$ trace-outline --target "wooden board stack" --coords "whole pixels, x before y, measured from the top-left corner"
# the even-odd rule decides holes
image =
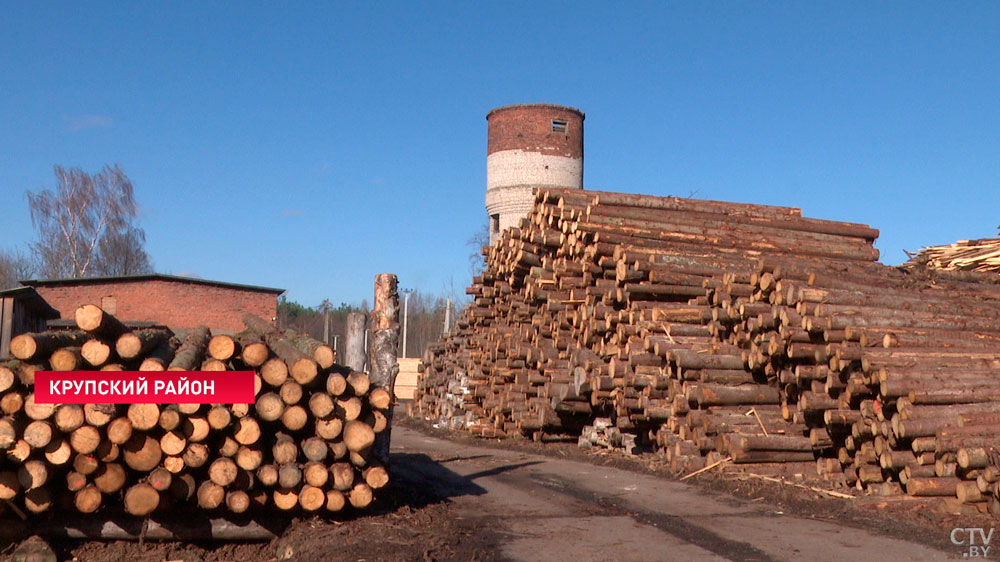
[[[11,352],[18,359],[0,364],[0,490],[0,499],[36,514],[56,507],[112,514],[122,509],[130,515],[143,516],[188,507],[240,514],[272,510],[339,511],[349,505],[362,510],[370,505],[377,490],[388,483],[388,471],[370,454],[376,433],[386,427],[386,413],[393,400],[388,389],[372,387],[367,376],[334,364],[333,350],[308,337],[279,331],[258,317],[246,316],[247,331],[235,336],[210,334],[206,327],[175,334],[166,329],[131,330],[96,306],[86,305],[76,311],[77,330],[25,334],[12,339]],[[256,404],[212,404],[54,405],[34,403],[34,373],[39,370],[142,370],[146,371],[253,370],[256,376]]]
[[[978,274],[907,270],[876,264],[875,230],[863,225],[803,218],[796,209],[595,192],[553,190],[539,193],[530,216],[487,252],[487,268],[468,291],[475,298],[452,334],[428,350],[416,405],[422,414],[491,438],[522,434],[542,440],[578,433],[598,416],[611,416],[618,428],[656,445],[677,470],[690,470],[724,459],[775,474],[807,472],[882,494],[958,489],[957,481],[974,482],[984,495],[980,500],[966,483],[966,497],[983,507],[997,478],[979,450],[962,453],[970,470],[959,470],[957,446],[993,447],[986,433],[996,432],[1000,405],[999,288],[995,279]]]
[[[993,272],[1000,271],[1000,239],[961,240],[952,244],[921,248],[917,254],[912,256],[906,267],[927,268],[945,270],[951,270]]]

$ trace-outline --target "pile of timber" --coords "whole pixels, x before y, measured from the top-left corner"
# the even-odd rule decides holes
[[[76,310],[74,330],[24,334],[13,338],[10,348],[15,360],[0,364],[0,497],[5,505],[28,515],[68,509],[84,513],[125,513],[140,516],[188,508],[250,515],[276,511],[337,512],[349,505],[362,510],[371,504],[376,490],[389,483],[383,461],[371,454],[376,435],[384,429],[392,399],[389,390],[372,386],[367,375],[335,364],[333,350],[306,336],[282,332],[255,316],[244,317],[248,330],[237,335],[212,334],[204,327],[175,334],[167,329],[132,330],[94,305],[85,305]],[[83,404],[37,404],[33,396],[34,373],[40,370],[100,370],[179,371],[252,370],[255,374],[256,404]]]
[[[796,209],[590,192],[552,190],[539,193],[529,218],[487,251],[487,268],[468,291],[474,298],[452,334],[427,350],[416,406],[423,415],[489,438],[520,434],[548,441],[561,434],[580,435],[599,416],[611,417],[616,427],[656,446],[678,472],[717,463],[743,464],[772,475],[808,474],[875,494],[946,498],[996,512],[1000,422],[1000,280],[990,275],[883,266],[872,246],[878,231],[860,225],[802,218]]]
[[[990,239],[963,240],[948,245],[932,246],[923,248],[907,262],[906,267],[913,267],[946,270],[976,271],[985,272],[1000,272],[1000,239]]]
[[[747,407],[753,407],[770,422],[780,404],[779,389],[759,373],[749,372],[740,348],[717,337],[722,322],[715,304],[750,294],[750,279],[762,257],[776,255],[811,263],[872,265],[878,254],[872,244],[878,232],[863,225],[803,218],[799,209],[587,191],[552,190],[539,193],[532,211],[519,228],[507,230],[495,246],[488,249],[486,269],[467,292],[475,297],[450,336],[428,349],[416,405],[422,414],[491,438],[519,434],[545,440],[562,433],[578,434],[598,416],[611,417],[618,428],[665,448],[676,446],[703,455],[715,450],[720,431],[762,432],[755,418],[744,424]],[[812,456],[812,451],[786,451],[782,442],[779,449],[747,449],[745,460],[764,462]],[[770,432],[801,437],[808,431],[804,423],[783,419]],[[455,392],[455,380],[463,380],[461,393]]]
[[[730,323],[719,337],[745,347],[748,367],[762,370],[778,380],[784,417],[797,417],[807,424],[812,445],[826,444],[816,466],[820,476],[842,480],[875,494],[947,498],[997,513],[995,470],[990,468],[993,449],[1000,443],[1000,290],[995,275],[879,267],[861,272],[828,270],[815,266],[795,270],[763,261],[748,298],[729,304]],[[734,308],[766,303],[757,316],[742,314]]]

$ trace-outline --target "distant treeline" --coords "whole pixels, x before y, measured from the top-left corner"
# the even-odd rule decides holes
[[[343,303],[334,308],[328,301],[314,307],[308,307],[281,296],[278,307],[278,320],[280,327],[292,329],[309,335],[321,341],[326,341],[342,354],[346,329],[347,314],[354,311],[371,312],[367,301],[363,301],[360,306]],[[407,330],[406,357],[421,357],[427,346],[439,339],[443,332],[448,300],[445,296],[427,294],[416,291],[410,294],[407,313]],[[465,302],[452,302],[450,319],[452,327]],[[402,329],[405,295],[400,295],[400,357],[403,352]],[[326,321],[328,328],[323,329]]]

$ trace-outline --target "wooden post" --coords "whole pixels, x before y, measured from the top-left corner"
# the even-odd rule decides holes
[[[0,298],[0,359],[6,359],[9,355],[10,340],[13,336],[13,314],[14,296]]]
[[[364,371],[366,361],[365,338],[366,327],[365,324],[365,314],[361,312],[351,312],[347,314],[345,352],[345,365],[355,371]]]
[[[330,307],[328,302],[324,301],[323,312],[324,323],[323,340],[323,344],[327,345],[331,345],[330,336]]]
[[[398,280],[395,274],[384,273],[376,275],[374,306],[370,319],[372,335],[370,355],[370,380],[372,385],[385,388],[392,392],[398,369],[397,358],[399,343],[399,307]],[[392,411],[391,405],[386,411],[387,423],[386,428],[377,434],[373,451],[374,455],[383,465],[388,465]]]
[[[452,303],[451,298],[448,298],[446,302],[446,306],[444,323],[442,335],[446,335],[450,332],[450,328],[451,320],[450,322]]]

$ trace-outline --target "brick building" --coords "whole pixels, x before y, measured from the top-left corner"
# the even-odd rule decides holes
[[[251,313],[268,320],[276,321],[278,297],[284,290],[280,289],[157,274],[118,277],[22,281],[24,285],[33,288],[46,303],[59,312],[61,319],[73,319],[76,308],[84,304],[97,304],[124,322],[153,322],[175,329],[184,329],[205,325],[214,330],[239,331],[245,329],[241,319],[243,313]]]

